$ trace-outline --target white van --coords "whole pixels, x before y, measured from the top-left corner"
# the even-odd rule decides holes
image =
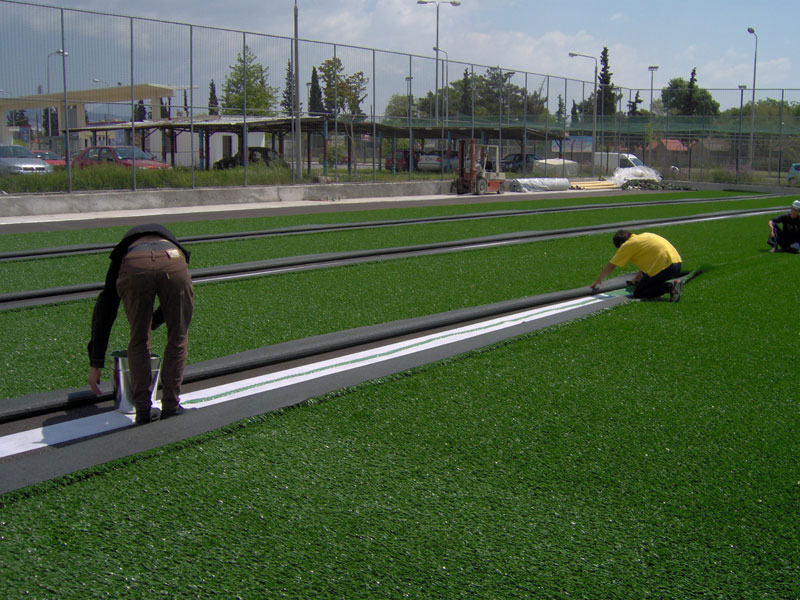
[[[618,168],[638,167],[646,165],[634,154],[614,152],[594,152],[594,167],[601,173],[612,173]]]

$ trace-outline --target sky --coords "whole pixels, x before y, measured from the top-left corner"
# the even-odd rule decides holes
[[[699,86],[736,89],[742,83],[751,89],[756,38],[746,30],[753,26],[758,37],[757,88],[800,88],[800,60],[797,56],[796,31],[800,8],[793,2],[726,0],[617,1],[577,0],[562,2],[531,0],[463,0],[457,8],[443,1],[439,8],[439,46],[454,60],[592,81],[593,61],[567,56],[570,51],[599,57],[602,47],[608,47],[614,83],[624,87],[650,89],[650,64],[659,66],[653,81],[657,90],[674,77],[688,78],[696,66]],[[297,0],[300,38],[431,56],[436,40],[436,5],[418,5],[414,0]],[[293,36],[293,0],[106,0],[65,0],[46,4],[278,35]]]
[[[646,103],[651,82],[650,65],[659,66],[652,79],[656,97],[673,77],[688,79],[696,67],[698,85],[713,91],[723,110],[740,103],[739,84],[752,89],[754,56],[758,40],[757,81],[758,97],[781,98],[780,88],[796,88],[784,98],[790,102],[800,102],[800,58],[795,59],[798,9],[794,1],[684,0],[627,2],[584,0],[564,2],[532,0],[461,0],[459,7],[442,0],[439,9],[439,45],[453,61],[592,82],[595,63],[583,57],[569,58],[570,51],[596,57],[608,46],[613,83],[619,87],[643,90],[642,98]],[[414,0],[297,0],[299,35],[302,39],[433,57],[437,33],[435,4],[420,5]],[[61,0],[39,4],[292,38],[294,0]],[[70,86],[78,89],[95,86],[91,78],[125,79],[127,32],[123,20],[76,17],[74,12],[69,25],[89,42],[70,56]],[[34,45],[19,57],[32,61],[30,65],[17,61],[0,73],[0,87],[13,95],[28,93],[47,80],[41,65],[57,67],[48,55],[57,47],[60,28],[56,11],[48,11],[48,18],[22,4],[12,13],[30,17],[2,36],[10,48]],[[137,50],[152,50],[147,69],[136,68],[138,78],[171,86],[188,84],[187,58],[181,54],[188,42],[169,38],[175,30],[156,26],[137,43]],[[216,76],[218,86],[237,53],[236,36],[203,31],[194,85],[207,97],[208,79]],[[391,82],[375,91],[375,111],[382,111],[391,93],[404,93],[408,59],[381,55],[375,79]],[[427,72],[414,71],[413,91],[418,95],[434,88],[433,69]],[[276,58],[270,66],[270,85],[282,86],[287,58]],[[316,56],[301,53],[301,70],[310,72],[311,64],[319,64],[330,47],[312,46],[320,50]],[[369,53],[361,52],[346,66],[371,73]],[[288,47],[276,41],[267,52],[279,57],[288,56]],[[569,85],[568,98],[585,96],[585,87]],[[460,65],[447,72],[451,81],[459,79],[464,67]],[[169,47],[169,60],[158,60]],[[528,89],[543,85],[540,77]],[[172,64],[183,62],[180,73]],[[759,38],[747,32],[751,26]],[[52,85],[57,89],[56,70]]]

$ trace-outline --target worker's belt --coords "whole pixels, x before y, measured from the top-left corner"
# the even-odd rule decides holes
[[[167,240],[159,240],[161,241],[148,242],[144,242],[130,247],[126,253],[126,257],[133,257],[150,255],[155,252],[160,251],[179,250],[175,244]]]

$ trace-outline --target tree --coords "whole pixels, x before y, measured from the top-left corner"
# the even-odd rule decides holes
[[[57,136],[59,128],[57,109],[48,107],[43,110],[43,131],[45,136]]]
[[[472,116],[472,92],[473,84],[472,77],[469,70],[465,69],[460,84],[460,91],[459,114],[466,116]]]
[[[598,78],[599,93],[598,102],[598,114],[607,115],[614,115],[617,111],[617,104],[622,95],[613,84],[611,80],[612,73],[610,70],[608,47],[604,47],[600,57],[601,69]]]
[[[362,70],[345,78],[344,82],[345,86],[345,108],[348,113],[355,117],[360,117],[365,115],[361,109],[361,104],[367,95],[367,86],[369,79],[365,77]]]
[[[664,107],[672,114],[690,116],[706,115],[719,116],[719,104],[706,89],[697,86],[696,68],[693,68],[689,82],[682,78],[674,78],[670,80],[667,87],[663,89],[661,95]]]
[[[409,97],[405,94],[398,94],[394,93],[390,98],[384,110],[384,116],[389,117],[398,117],[407,118],[409,115]]]
[[[29,125],[28,117],[27,116],[25,110],[12,110],[8,111],[6,119],[8,126],[25,126]]]
[[[322,96],[322,91],[319,83],[319,79],[316,67],[312,67],[309,95],[309,112],[313,115],[322,115],[325,113],[325,109]]]
[[[290,116],[294,116],[294,100],[295,88],[293,67],[291,57],[287,64],[284,89],[280,105],[285,113]],[[301,105],[300,112],[302,112],[302,103]]]
[[[360,71],[345,78],[345,98],[344,107],[348,114],[348,123],[349,127],[348,134],[351,144],[351,148],[355,149],[356,139],[354,128],[354,123],[358,120],[363,119],[364,115],[360,105],[367,96],[367,84],[369,80],[365,77],[364,72]],[[354,174],[355,173],[357,161],[352,161]]]
[[[213,79],[211,79],[209,87],[209,91],[208,108],[209,115],[219,115],[219,102],[217,97],[215,84]]]
[[[138,122],[146,120],[147,116],[147,111],[143,99],[140,99],[134,108],[134,120]],[[146,133],[144,129],[139,129],[139,145],[143,150],[145,146]]]
[[[629,100],[627,104],[628,112],[628,116],[637,116],[641,114],[641,112],[639,109],[639,105],[643,103],[643,99],[641,99],[639,90],[637,90],[636,95],[633,100]]]
[[[134,109],[134,120],[138,122],[138,121],[142,121],[146,120],[147,116],[146,106],[145,108],[144,100],[140,99],[136,105]]]
[[[344,70],[342,62],[338,57],[333,57],[325,60],[320,66],[319,70],[322,75],[324,85],[323,90],[323,99],[324,111],[329,115],[334,116],[344,110],[346,103],[346,95],[347,91],[345,82],[342,74]]]
[[[561,94],[558,94],[558,103],[557,110],[555,114],[556,122],[559,127],[564,127],[566,123],[566,104]]]
[[[796,102],[781,101],[771,98],[757,100],[756,105],[756,116],[775,119],[781,115],[786,116],[800,116],[800,103]],[[740,107],[736,106],[726,110],[721,113],[722,116],[729,116],[738,117],[740,113]],[[752,101],[749,101],[743,105],[741,113],[744,117],[752,115]]]
[[[227,75],[223,89],[223,100],[222,104],[224,114],[242,114],[246,102],[246,115],[264,115],[273,109],[278,89],[268,85],[269,69],[256,62],[256,55],[245,45],[244,52],[237,55],[236,63],[231,66],[231,73]]]

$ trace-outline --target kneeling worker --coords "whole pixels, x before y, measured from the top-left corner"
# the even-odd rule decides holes
[[[187,354],[188,329],[193,315],[193,288],[187,265],[190,254],[167,228],[157,224],[135,226],[129,230],[111,252],[111,264],[107,273],[104,287],[97,299],[92,318],[91,337],[88,347],[90,363],[89,384],[94,393],[99,394],[100,369],[104,367],[111,329],[116,318],[121,299],[130,325],[128,356],[134,405],[136,412],[135,424],[139,425],[185,412],[179,402],[180,391]],[[150,356],[150,332],[162,323],[167,323],[167,339],[162,366],[162,410],[151,407],[150,390],[152,379]],[[154,312],[154,303],[157,295],[161,306]]]
[[[590,287],[597,288],[605,277],[617,267],[623,267],[632,261],[640,270],[631,281],[635,285],[633,296],[641,299],[656,298],[669,293],[671,302],[676,302],[680,299],[682,284],[681,280],[669,281],[681,276],[682,258],[669,241],[659,235],[651,233],[634,234],[626,230],[618,230],[613,237],[613,243],[619,249],[607,264]]]
[[[768,222],[770,230],[770,236],[767,243],[771,246],[770,252],[775,252],[779,249],[794,253],[800,253],[800,200],[795,200],[790,207],[790,211],[772,219]]]

